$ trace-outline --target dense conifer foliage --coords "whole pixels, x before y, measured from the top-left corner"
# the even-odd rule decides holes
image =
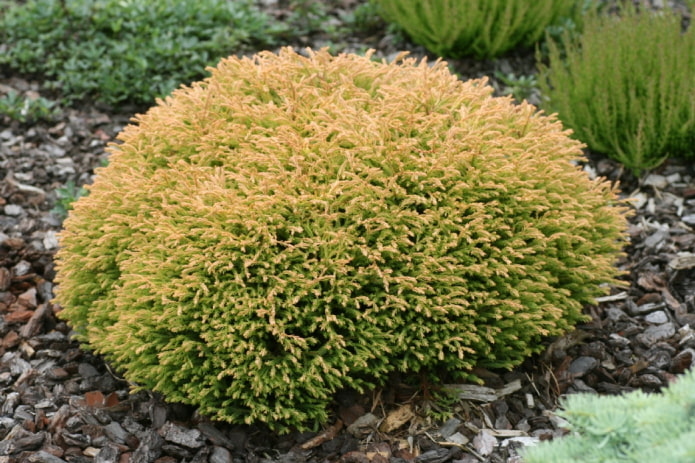
[[[510,368],[542,348],[542,338],[563,333],[584,318],[581,307],[592,302],[616,276],[615,261],[623,246],[624,210],[607,181],[591,179],[572,162],[582,156],[580,147],[555,119],[507,98],[494,98],[484,80],[461,82],[440,61],[433,65],[400,57],[390,64],[348,54],[333,57],[325,50],[302,56],[286,48],[280,52],[223,60],[206,80],[181,89],[133,121],[111,147],[110,165],[100,170],[88,196],[79,198],[65,224],[58,256],[58,300],[80,339],[110,360],[132,383],[164,393],[168,400],[194,404],[206,415],[233,422],[266,422],[277,431],[324,421],[335,390],[346,388],[362,390],[383,383],[391,372],[446,373],[470,379],[473,366]]]

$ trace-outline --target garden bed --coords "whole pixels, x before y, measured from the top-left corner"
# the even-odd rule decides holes
[[[549,340],[549,349],[512,371],[477,371],[485,386],[454,385],[461,398],[446,405],[432,402],[406,378],[394,378],[385,388],[363,395],[346,392],[336,395],[333,420],[325,430],[277,436],[261,426],[235,426],[207,421],[191,408],[163,402],[159,396],[146,392],[130,393],[130,385],[100,359],[70,340],[70,328],[56,316],[61,308],[51,303],[56,252],[62,216],[55,206],[78,192],[72,187],[91,182],[95,169],[107,159],[104,150],[135,112],[82,103],[61,109],[51,120],[33,123],[0,118],[0,239],[0,462],[182,462],[341,461],[347,463],[457,462],[519,462],[517,448],[563,435],[565,423],[553,413],[562,394],[581,392],[613,394],[635,390],[658,391],[691,366],[695,350],[695,210],[695,170],[690,163],[671,161],[637,179],[604,157],[589,153],[585,169],[593,176],[605,176],[619,183],[623,197],[634,198],[626,255],[618,264],[625,272],[623,284],[586,311],[592,319],[561,339]],[[459,60],[449,63],[464,78],[532,74],[534,57],[532,52],[486,61]],[[375,34],[345,41],[345,50],[376,47],[380,56],[393,57],[401,45],[392,36]],[[45,95],[41,82],[8,73],[0,76],[0,94]],[[296,38],[296,45],[321,47],[329,38],[316,33]],[[348,1],[325,14],[327,20],[337,18],[355,5]],[[284,4],[268,2],[268,7],[281,19]],[[499,93],[509,87],[501,79],[492,79]],[[416,56],[425,56],[424,49],[409,47]]]

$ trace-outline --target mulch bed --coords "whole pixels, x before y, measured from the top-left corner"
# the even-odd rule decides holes
[[[582,392],[613,394],[635,390],[658,391],[691,366],[695,355],[695,220],[695,170],[691,163],[671,161],[656,171],[637,178],[621,170],[619,164],[591,154],[584,168],[591,174],[620,181],[622,196],[634,198],[629,245],[619,265],[625,272],[623,284],[586,311],[592,319],[563,338],[549,340],[549,349],[511,372],[477,371],[485,385],[455,385],[461,399],[449,406],[450,418],[439,422],[429,418],[424,409],[438,406],[396,377],[385,388],[363,396],[346,392],[336,395],[334,421],[321,431],[278,436],[259,426],[236,426],[208,421],[189,407],[165,403],[158,395],[145,391],[131,393],[131,386],[99,358],[72,342],[70,328],[57,316],[60,308],[52,303],[55,252],[62,219],[50,211],[56,203],[56,189],[72,180],[78,185],[91,182],[95,169],[105,160],[105,147],[127,123],[132,114],[85,106],[64,110],[54,121],[23,125],[0,116],[0,251],[0,463],[121,462],[257,463],[275,461],[285,463],[319,462],[370,463],[520,462],[518,448],[564,435],[566,423],[554,413],[563,394]],[[529,69],[528,55],[483,63],[452,62],[465,77]],[[0,75],[0,94],[10,89],[23,93],[41,91],[38,83]]]

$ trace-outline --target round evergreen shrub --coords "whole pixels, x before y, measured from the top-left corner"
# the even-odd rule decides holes
[[[624,210],[607,181],[591,179],[571,162],[583,153],[555,119],[536,112],[529,104],[514,105],[510,98],[494,98],[484,80],[460,82],[441,61],[433,65],[401,57],[389,64],[349,54],[333,57],[325,50],[303,57],[286,48],[279,53],[224,59],[206,80],[181,89],[136,119],[120,136],[121,143],[112,145],[110,165],[99,170],[89,195],[78,200],[66,222],[58,255],[58,301],[79,339],[107,357],[133,384],[162,392],[169,400],[197,405],[202,413],[229,422],[264,422],[279,431],[326,420],[333,392],[344,387],[362,390],[384,382],[391,371],[448,374],[470,379],[473,366],[510,368],[541,348],[543,337],[561,334],[582,318],[582,307],[604,291],[600,284],[613,281],[625,226]]]

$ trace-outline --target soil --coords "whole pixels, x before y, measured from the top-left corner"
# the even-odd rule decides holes
[[[261,426],[237,426],[209,421],[190,407],[165,403],[160,396],[147,391],[132,393],[129,385],[101,359],[71,340],[69,327],[59,318],[60,307],[53,303],[54,256],[63,217],[54,209],[65,185],[91,183],[95,171],[107,158],[106,147],[128,122],[136,110],[105,108],[85,102],[62,110],[50,121],[20,123],[0,115],[0,250],[0,463],[31,462],[139,462],[254,463],[276,461],[286,463],[318,462],[369,463],[520,462],[519,448],[566,434],[566,423],[554,414],[563,395],[580,392],[614,394],[635,390],[660,391],[691,366],[695,355],[695,207],[695,170],[691,163],[672,160],[652,172],[635,177],[607,158],[588,152],[584,168],[590,175],[606,177],[620,186],[621,196],[634,198],[629,234],[631,241],[618,265],[625,273],[621,284],[585,311],[592,319],[561,339],[549,339],[547,351],[510,372],[479,370],[485,385],[457,384],[459,399],[445,406],[425,400],[422,391],[394,380],[388,386],[364,395],[341,393],[336,396],[333,421],[321,430],[277,436]],[[505,86],[493,78],[496,73],[533,74],[533,52],[487,61],[462,60],[449,62],[463,78],[490,76],[499,94]],[[382,31],[346,40],[347,50],[374,47],[382,57],[392,57],[404,45]],[[4,70],[0,71],[0,95],[12,90],[25,95],[45,95],[40,81]],[[296,38],[294,45],[320,47],[327,39],[319,34]],[[281,2],[265,2],[279,18],[288,6]],[[330,13],[337,18],[357,2],[347,1]],[[427,55],[420,47],[408,46],[415,56]]]

